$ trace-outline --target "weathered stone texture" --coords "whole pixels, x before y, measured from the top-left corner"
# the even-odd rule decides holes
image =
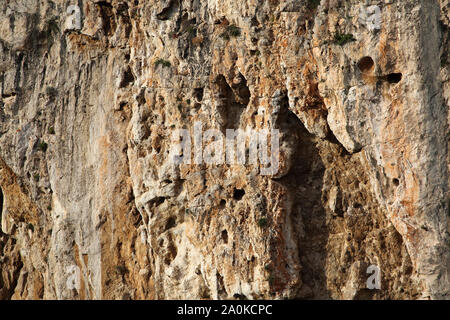
[[[450,100],[450,2],[446,0],[321,0],[239,0],[128,0],[87,1],[13,0],[0,2],[0,215],[0,299],[230,299],[234,298],[371,299],[450,299],[448,111]],[[197,120],[207,129],[267,128],[280,130],[280,169],[276,175],[261,176],[259,165],[174,165],[172,133],[175,128],[191,128]],[[367,267],[376,264],[381,270],[381,290],[366,289]],[[68,287],[68,268],[74,265],[80,269],[80,289]],[[70,23],[69,4],[80,7],[80,29]]]

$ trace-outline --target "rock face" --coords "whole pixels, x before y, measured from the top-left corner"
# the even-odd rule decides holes
[[[235,298],[366,299],[450,299],[448,111],[450,98],[450,2],[446,0],[301,0],[227,1],[209,0],[109,0],[105,1],[15,0],[0,2],[0,217],[0,299],[231,299]],[[263,164],[174,163],[173,131],[184,128],[193,133],[195,123],[201,123],[203,133],[208,129],[262,129],[279,130],[279,171],[264,176]],[[380,286],[374,289],[367,285],[371,265],[379,271]]]

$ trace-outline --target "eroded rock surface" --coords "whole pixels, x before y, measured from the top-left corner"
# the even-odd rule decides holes
[[[335,299],[450,299],[448,111],[450,98],[450,2],[446,0],[350,0],[270,0],[258,1],[178,0],[36,1],[13,0],[0,2],[0,215],[0,299],[255,299],[270,298]],[[278,129],[280,133],[280,162],[277,174],[261,175],[261,166],[221,164],[173,164],[173,132],[177,127],[191,130],[197,121],[207,129]],[[368,266],[375,265],[381,270],[381,289],[367,289]],[[74,287],[70,283],[74,270],[79,270],[80,282]]]

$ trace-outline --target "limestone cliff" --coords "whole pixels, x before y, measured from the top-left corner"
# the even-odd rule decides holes
[[[450,299],[448,111],[450,96],[450,0],[105,0],[1,0],[0,5],[0,299],[263,299]],[[225,134],[227,129],[279,129],[279,171],[264,176],[263,164],[195,163],[173,163],[173,131],[179,129],[193,130],[194,123],[201,123],[204,130],[215,128]],[[381,288],[372,290],[366,287],[368,267],[374,265],[381,271]]]

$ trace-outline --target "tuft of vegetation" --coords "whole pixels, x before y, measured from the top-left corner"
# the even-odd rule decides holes
[[[53,210],[52,209],[52,208],[49,204],[47,207],[48,212],[49,211]]]
[[[241,29],[238,27],[234,25],[231,25],[227,27],[227,31],[230,36],[233,37],[239,37],[241,34]]]
[[[352,34],[344,34],[336,33],[334,37],[334,42],[339,45],[342,46],[350,42],[356,41],[356,40]]]
[[[258,221],[258,225],[259,227],[263,227],[267,226],[268,222],[267,218],[260,218]]]
[[[46,142],[42,141],[38,144],[38,149],[42,151],[42,152],[46,152],[48,148],[48,144]]]
[[[220,36],[226,40],[229,40],[231,36],[235,38],[240,36],[241,34],[241,28],[238,27],[234,25],[231,25],[226,28],[226,29]]]
[[[28,222],[27,228],[33,232],[34,232],[34,228],[33,224],[29,223]]]
[[[33,177],[35,182],[39,182],[40,178],[40,175],[39,174],[35,174]]]
[[[171,67],[171,65],[170,61],[166,60],[159,58],[161,59],[157,59],[154,64],[155,68],[159,66],[160,65],[162,65],[164,67]]]
[[[55,133],[54,127],[49,127],[48,130],[48,134],[52,135],[56,134]]]

